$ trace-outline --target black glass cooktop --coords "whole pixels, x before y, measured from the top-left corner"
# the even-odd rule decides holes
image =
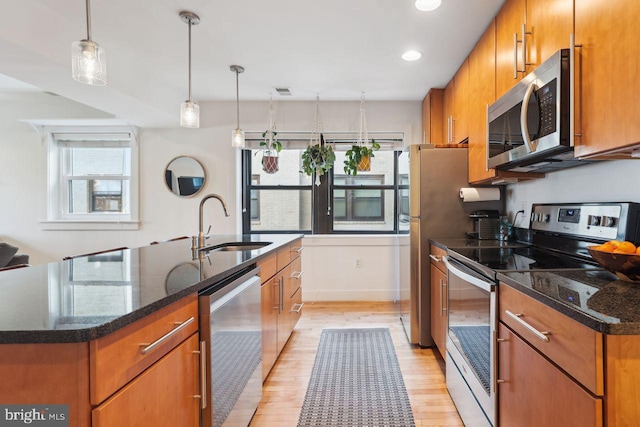
[[[492,247],[460,248],[449,249],[450,255],[458,260],[475,263],[495,271],[521,271],[538,270],[561,269],[602,269],[599,265],[589,261],[558,254],[553,252],[531,247],[508,247],[498,248]]]

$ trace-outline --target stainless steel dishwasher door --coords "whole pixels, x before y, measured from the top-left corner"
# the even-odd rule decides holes
[[[235,426],[248,426],[262,397],[262,340],[260,279],[257,275],[260,268],[255,268],[228,282],[213,286],[210,295],[206,290],[200,296],[200,338],[206,342],[206,385],[203,389],[206,393],[203,399],[202,426],[208,427]]]

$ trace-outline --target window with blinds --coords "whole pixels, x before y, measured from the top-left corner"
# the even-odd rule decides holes
[[[137,222],[137,146],[134,133],[127,129],[102,131],[84,129],[79,130],[67,129],[63,131],[50,130],[49,134],[49,196],[48,221],[75,222]]]

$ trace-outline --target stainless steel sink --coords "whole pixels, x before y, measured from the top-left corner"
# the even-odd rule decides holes
[[[246,251],[257,250],[262,248],[272,243],[273,242],[228,242],[204,248],[205,251]]]

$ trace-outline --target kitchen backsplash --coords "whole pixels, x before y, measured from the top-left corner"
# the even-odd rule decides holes
[[[532,203],[564,202],[628,201],[633,202],[640,202],[640,185],[638,185],[640,161],[634,160],[617,160],[615,161],[603,161],[588,165],[547,174],[544,178],[508,185],[506,191],[506,208],[510,220],[513,221],[514,216],[517,211],[524,209],[526,214],[518,216],[515,226],[527,228],[531,210]]]

